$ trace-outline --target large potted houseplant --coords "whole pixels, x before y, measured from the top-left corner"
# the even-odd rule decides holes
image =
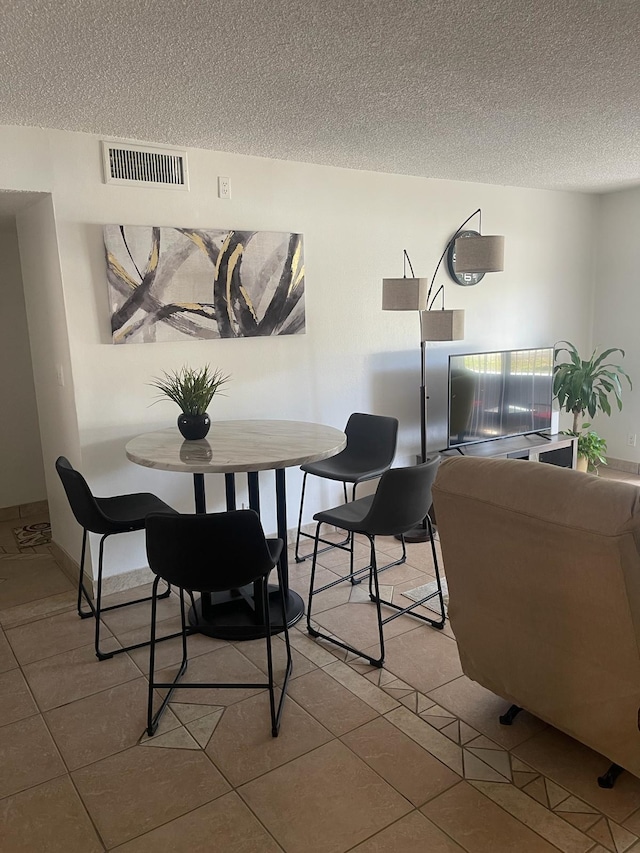
[[[555,346],[553,391],[561,409],[573,414],[573,426],[567,433],[578,438],[579,467],[597,474],[598,465],[606,463],[605,455],[607,447],[605,440],[590,428],[590,423],[584,423],[586,412],[592,418],[599,412],[611,416],[611,399],[615,400],[618,410],[622,410],[622,378],[632,387],[630,377],[620,365],[605,361],[612,353],[619,352],[624,358],[625,352],[619,348],[610,348],[598,354],[596,348],[588,360],[582,360],[574,344],[567,341],[561,341]],[[568,359],[560,360],[561,353],[567,353]]]
[[[177,422],[178,428],[185,439],[190,440],[203,439],[207,434],[211,424],[207,409],[214,396],[229,379],[221,370],[212,368],[208,364],[198,369],[185,366],[176,371],[164,372],[162,377],[157,377],[149,384],[161,392],[160,398],[169,398],[182,409]]]

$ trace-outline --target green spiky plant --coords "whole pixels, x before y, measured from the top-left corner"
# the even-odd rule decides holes
[[[560,341],[555,345],[553,391],[561,409],[573,415],[573,427],[567,433],[578,437],[578,453],[587,460],[589,472],[596,473],[599,464],[605,464],[606,441],[594,431],[583,432],[591,426],[587,423],[580,424],[586,412],[593,418],[598,411],[611,416],[611,397],[615,400],[618,410],[622,411],[622,378],[626,380],[631,390],[632,382],[626,371],[620,365],[605,361],[612,353],[619,352],[624,358],[625,352],[619,348],[609,348],[598,355],[596,347],[588,360],[581,359],[576,347],[568,341]],[[558,362],[558,358],[561,352],[566,352],[570,360]]]
[[[222,393],[219,388],[230,380],[230,376],[223,374],[220,369],[214,369],[208,364],[197,370],[184,365],[179,371],[163,372],[163,377],[154,378],[150,385],[158,389],[161,393],[157,402],[165,397],[169,398],[179,406],[183,413],[191,415],[201,415],[205,413],[212,399],[216,393]]]

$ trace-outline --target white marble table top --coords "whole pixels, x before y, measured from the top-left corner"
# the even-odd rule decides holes
[[[194,441],[184,440],[176,427],[139,435],[128,442],[125,449],[128,459],[142,466],[164,470],[194,473],[237,473],[290,467],[330,457],[341,451],[346,445],[346,434],[339,429],[314,423],[278,420],[237,420],[233,421],[213,421],[206,439]]]

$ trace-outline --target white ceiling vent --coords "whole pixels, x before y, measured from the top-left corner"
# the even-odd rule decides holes
[[[160,148],[154,146],[122,145],[103,141],[102,146],[105,183],[141,186],[151,186],[189,190],[186,151]]]

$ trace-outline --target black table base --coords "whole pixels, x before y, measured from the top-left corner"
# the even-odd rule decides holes
[[[210,603],[200,597],[189,611],[189,623],[201,633],[212,637],[234,641],[255,639],[266,636],[266,630],[262,618],[257,618],[253,604],[253,587],[249,586],[240,590],[229,592],[212,594]],[[283,616],[278,587],[269,584],[269,599],[272,635],[284,631],[285,620]],[[304,613],[303,599],[294,590],[289,590],[287,597],[286,622],[287,628],[295,625],[302,617]]]

